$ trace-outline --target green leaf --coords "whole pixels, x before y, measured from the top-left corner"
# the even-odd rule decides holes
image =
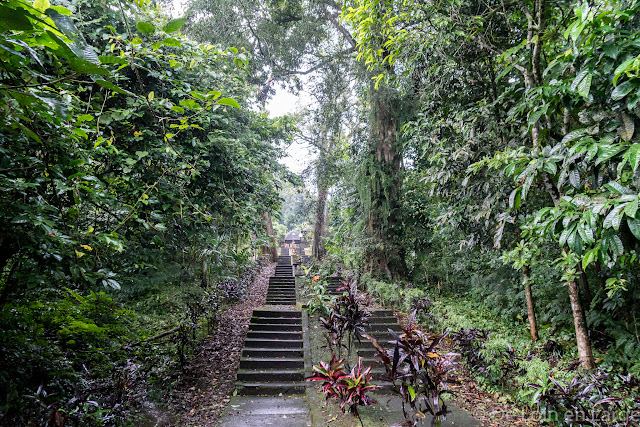
[[[585,254],[582,260],[582,265],[583,269],[586,269],[589,264],[597,259],[597,255],[598,249],[597,247],[593,249],[585,253]]]
[[[586,134],[587,130],[584,128],[580,129],[578,129],[570,132],[563,137],[561,144],[566,144],[575,140]]]
[[[581,96],[588,97],[592,80],[592,74],[590,69],[585,69],[580,72],[576,77],[571,85],[571,89],[578,92]]]
[[[72,11],[65,7],[61,6],[50,6],[51,9],[53,9],[62,15],[66,16],[70,16],[72,13]]]
[[[13,8],[2,5],[0,5],[0,27],[5,30],[26,31],[33,29],[33,26],[27,16],[33,16],[21,8]]]
[[[408,390],[412,401],[415,400],[415,395],[416,397],[415,391],[413,387],[414,386],[408,386]]]
[[[40,11],[40,12],[44,12],[46,10],[51,6],[49,0],[34,0],[33,5],[33,7]]]
[[[621,205],[619,206],[615,206],[609,213],[605,218],[603,224],[603,228],[613,228],[617,230],[620,226],[622,214],[622,210],[625,205]]]
[[[632,201],[628,203],[624,210],[624,214],[627,216],[631,218],[635,218],[636,213],[638,209],[638,197],[634,197]]]
[[[133,96],[135,97],[136,95],[124,89],[123,89],[108,81],[99,79],[100,80],[95,80],[96,83],[106,88],[118,93],[125,95]]]
[[[236,108],[241,108],[238,102],[233,99],[229,98],[221,98],[217,100],[217,103],[221,105],[225,105],[232,106]]]
[[[590,88],[592,80],[592,74],[587,74],[580,82],[577,86],[577,93],[584,97],[588,97],[589,96]]]
[[[175,47],[179,47],[181,46],[181,42],[178,40],[174,38],[165,38],[162,42],[163,45]]]
[[[620,152],[624,147],[618,145],[614,145],[598,144],[598,156],[595,164],[598,165],[609,160]]]
[[[614,235],[613,238],[613,242],[614,240],[616,250],[618,255],[623,255],[624,253],[624,247],[622,242],[619,236],[618,235]]]
[[[186,22],[188,20],[185,18],[180,18],[172,20],[163,27],[164,32],[171,33],[178,31]]]
[[[613,83],[616,87],[618,78],[623,74],[636,59],[635,57],[627,60],[618,66],[614,72],[614,76]]]
[[[99,59],[102,64],[111,64],[115,63],[120,64],[127,64],[127,60],[125,58],[113,56],[99,56]]]
[[[143,34],[151,34],[155,33],[156,29],[154,25],[148,22],[139,22],[136,24],[136,28]]]
[[[611,94],[611,98],[614,100],[619,100],[623,98],[632,90],[638,86],[638,83],[634,80],[628,80],[619,85],[615,88]]]
[[[628,220],[627,218],[627,223],[631,232],[636,238],[636,239],[640,240],[640,219],[630,218]]]

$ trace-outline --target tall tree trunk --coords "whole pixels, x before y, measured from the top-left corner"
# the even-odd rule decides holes
[[[318,197],[314,228],[314,237],[312,249],[312,255],[314,260],[318,261],[322,259],[325,253],[325,249],[323,244],[322,237],[325,226],[325,213],[327,194],[327,189],[319,184],[318,186]]]
[[[372,82],[370,88],[372,114],[370,144],[370,161],[366,175],[369,192],[366,202],[369,206],[368,212],[367,231],[372,241],[366,251],[366,270],[376,275],[385,275],[390,279],[407,275],[403,249],[400,243],[402,225],[400,196],[402,181],[401,175],[402,155],[397,139],[397,118],[392,114],[399,97],[394,91],[383,87],[376,89]]]
[[[524,266],[523,270],[525,293],[528,316],[529,325],[530,329],[530,334],[533,342],[537,341],[539,337],[537,326],[537,322],[535,312],[535,303],[533,298],[530,280],[530,266]]]
[[[262,249],[262,254],[269,254],[271,257],[271,261],[273,262],[277,261],[277,255],[276,242],[271,216],[268,212],[263,212],[263,216],[265,224],[266,233],[269,238],[269,242],[268,246],[264,246]]]

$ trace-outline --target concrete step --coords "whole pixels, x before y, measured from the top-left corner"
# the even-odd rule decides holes
[[[253,310],[253,316],[258,317],[286,318],[297,318],[301,319],[302,316],[301,311],[276,310],[275,310]]]
[[[393,323],[397,324],[397,320],[395,317],[389,316],[371,316],[369,319],[369,323],[372,324],[389,324]]]
[[[304,369],[304,358],[260,358],[242,357],[240,360],[240,369],[255,370],[277,369],[281,370],[294,369]]]
[[[294,324],[301,325],[301,318],[293,318],[271,317],[259,317],[255,316],[250,319],[250,324],[259,324],[263,323],[270,324]]]
[[[299,349],[303,349],[303,343],[302,339],[286,339],[275,340],[267,338],[249,338],[249,337],[245,339],[245,348],[278,348]]]
[[[302,325],[298,324],[267,324],[261,323],[263,324],[249,324],[249,331],[281,331],[298,332],[302,332]]]
[[[375,348],[372,343],[368,340],[363,338],[360,342],[356,344],[359,349],[373,349]],[[395,344],[390,343],[391,339],[380,339],[376,337],[377,340],[380,345],[387,349],[394,348]]]
[[[296,299],[294,298],[267,298],[267,304],[276,305],[280,304],[289,305],[295,305],[296,303]]]
[[[375,317],[385,317],[394,316],[394,315],[393,311],[389,310],[375,310],[370,314]]]
[[[389,329],[394,330],[397,334],[400,330],[400,328],[396,321],[395,323],[370,323],[368,330],[374,332],[385,332]]]
[[[299,381],[304,381],[304,369],[279,369],[281,370],[273,369],[239,369],[237,373],[237,380],[245,383],[250,382],[268,382],[272,381],[276,382],[286,381],[284,382]]]
[[[291,357],[296,358],[303,357],[304,353],[303,349],[292,348],[272,348],[263,347],[259,348],[244,348],[242,355],[244,357],[265,357],[269,358],[286,357]]]
[[[305,386],[304,382],[246,382],[244,383],[237,383],[236,388],[239,395],[248,395],[252,396],[259,395],[280,395],[305,394]]]

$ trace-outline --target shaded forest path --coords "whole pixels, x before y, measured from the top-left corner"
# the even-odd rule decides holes
[[[293,263],[300,259],[289,254],[289,242],[280,248],[278,264],[269,280],[266,305],[253,311],[237,375],[236,392],[225,409],[221,423],[221,427],[272,426],[295,427],[332,425],[345,427],[358,424],[358,420],[350,415],[342,416],[335,414],[335,405],[325,406],[324,397],[315,383],[305,383],[304,378],[312,375],[312,365],[327,358],[321,343],[321,329],[316,325],[310,326],[311,319],[306,311],[302,311],[300,301],[296,296]],[[376,383],[381,386],[376,398],[380,403],[360,410],[366,426],[387,426],[403,423],[404,419],[401,399],[390,394],[390,383],[382,381],[384,371],[377,367],[374,371]],[[398,321],[391,310],[377,310],[372,313],[370,333],[382,340],[393,339],[386,327],[399,331]],[[482,425],[460,408],[452,407],[447,419],[442,425],[477,426]],[[369,362],[375,361],[368,341],[362,343],[359,353]],[[336,277],[329,281],[329,292],[336,294],[340,278]],[[296,244],[298,251],[304,253],[297,236],[290,243]]]

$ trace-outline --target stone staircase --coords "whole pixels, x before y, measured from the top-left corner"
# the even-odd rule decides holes
[[[237,387],[238,394],[251,395],[270,395],[304,393],[304,356],[301,311],[287,311],[260,309],[254,311],[250,323],[237,375]]]
[[[342,287],[343,285],[342,281],[345,279],[339,276],[332,276],[327,278],[327,294],[330,296],[342,295],[342,292],[338,292],[338,288]]]
[[[253,311],[243,350],[237,375],[236,389],[240,395],[272,395],[305,393],[304,352],[302,313],[294,307],[277,308],[272,306],[282,305],[295,306],[296,299],[294,271],[288,248],[282,247],[274,275],[269,278],[266,306]]]
[[[267,305],[296,305],[295,280],[293,272],[293,265],[291,265],[291,256],[280,256],[275,269],[275,275],[269,278],[269,284],[267,292]]]
[[[372,312],[369,322],[370,326],[366,333],[375,337],[382,346],[387,349],[392,349],[393,345],[388,342],[394,340],[393,336],[388,330],[389,328],[400,335],[401,329],[392,310],[377,310]],[[390,392],[392,384],[383,378],[386,373],[384,367],[380,365],[379,359],[376,357],[377,351],[373,345],[369,340],[362,338],[358,346],[357,354],[363,358],[363,365],[368,365],[377,364],[372,371],[374,381],[379,387],[379,392]]]

